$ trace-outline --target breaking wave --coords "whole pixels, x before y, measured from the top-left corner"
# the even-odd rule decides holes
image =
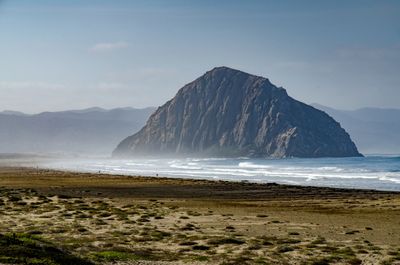
[[[105,159],[101,160],[75,160],[50,162],[42,166],[51,168],[81,171],[96,171],[132,175],[162,176],[186,178],[213,179],[218,179],[240,181],[244,180],[255,182],[271,182],[291,184],[353,188],[361,188],[400,191],[400,156],[372,156],[363,158],[333,158],[311,159],[261,159],[239,158],[234,159],[224,158],[164,159],[140,159],[118,160]]]

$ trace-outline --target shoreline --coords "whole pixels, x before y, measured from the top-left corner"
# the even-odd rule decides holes
[[[400,192],[400,177],[397,173],[398,165],[392,160],[382,162],[379,158],[371,158],[373,161],[349,162],[351,165],[345,164],[349,161],[340,162],[336,160],[314,163],[315,160],[299,160],[295,159],[293,163],[289,160],[277,160],[276,164],[263,161],[238,160],[222,162],[212,160],[200,161],[196,159],[182,161],[173,159],[149,161],[136,160],[122,161],[105,158],[98,160],[97,158],[77,159],[72,158],[56,159],[28,158],[0,160],[0,166],[7,165],[20,166],[53,170],[68,171],[74,173],[83,173],[118,175],[153,177],[162,176],[162,177],[203,180],[257,183],[261,184],[270,183],[277,183],[281,185],[287,185],[317,187],[328,187],[340,189],[350,189],[377,190],[391,192]],[[381,165],[386,162],[390,164]]]
[[[74,177],[80,179],[96,177],[99,180],[106,181],[101,185],[110,186],[110,180],[120,184],[123,183],[129,187],[129,184],[134,186],[138,185],[143,189],[147,189],[146,185],[151,186],[155,189],[160,188],[164,185],[175,189],[179,187],[183,188],[181,191],[187,187],[191,187],[191,194],[179,193],[177,198],[189,197],[193,198],[197,196],[204,199],[206,196],[210,198],[214,195],[219,199],[233,199],[234,197],[238,199],[281,199],[287,198],[294,199],[301,196],[310,197],[320,197],[351,196],[367,197],[372,195],[385,196],[400,196],[400,191],[370,189],[356,188],[348,188],[286,184],[271,182],[256,182],[246,181],[206,179],[153,176],[148,176],[124,174],[115,174],[104,172],[77,171],[71,170],[63,170],[40,167],[35,168],[30,166],[0,166],[0,177],[3,173],[8,170],[12,172],[19,171],[27,173],[31,176],[37,174],[42,175],[51,175],[51,179],[47,179],[46,185],[52,184],[56,187],[63,186],[58,182],[65,176]],[[131,193],[127,196],[159,196],[163,197],[172,195],[150,194],[145,192],[141,194]],[[28,181],[23,179],[17,182],[32,185],[36,182]],[[247,192],[251,189],[255,190],[255,196],[247,197],[251,192]],[[223,192],[223,188],[229,188],[230,191],[236,191],[232,194],[229,192]],[[206,195],[201,188],[206,187],[208,192]],[[193,190],[193,187],[200,187],[198,191]],[[0,187],[5,183],[0,179]],[[83,180],[87,185],[92,186],[93,185]],[[97,183],[98,189],[101,183]],[[119,188],[115,184],[113,188]]]
[[[396,190],[391,190],[366,188],[348,187],[337,187],[318,185],[308,185],[294,184],[274,182],[264,181],[249,180],[221,179],[209,178],[205,177],[203,178],[168,176],[159,176],[157,173],[156,176],[134,174],[128,173],[120,173],[120,174],[107,171],[99,172],[94,171],[96,170],[80,170],[58,169],[55,168],[37,167],[41,170],[45,170],[66,172],[80,174],[92,174],[108,176],[114,176],[140,178],[149,178],[160,179],[183,180],[195,181],[216,182],[239,183],[244,184],[265,185],[273,185],[295,187],[316,188],[338,190],[348,190],[373,192],[396,193],[400,194],[400,191]],[[35,169],[31,167],[27,167],[27,168]]]

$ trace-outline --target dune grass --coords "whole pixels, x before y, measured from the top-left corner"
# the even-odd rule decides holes
[[[220,198],[215,199],[193,198],[152,198],[152,193],[136,197],[126,193],[125,185],[121,189],[113,183],[90,175],[86,177],[87,185],[79,176],[79,188],[66,182],[73,182],[74,173],[67,173],[55,184],[50,185],[52,175],[46,171],[42,181],[31,179],[31,188],[18,187],[0,187],[0,264],[109,264],[114,262],[158,261],[213,264],[291,264],[295,262],[302,265],[347,264],[357,265],[364,261],[370,264],[390,264],[400,260],[398,216],[399,218],[400,200],[396,196],[370,199],[332,198],[328,201],[299,197],[297,201],[292,199],[293,193],[289,191],[287,200],[250,200],[246,198],[236,200]],[[142,179],[151,183],[142,183],[136,188],[153,187],[151,181]],[[190,184],[189,189],[193,190],[194,185],[203,185],[199,180]],[[214,189],[208,181],[200,188]],[[13,176],[7,175],[8,184]],[[124,185],[129,181],[123,176]],[[355,207],[345,208],[350,203]],[[0,183],[2,178],[0,170]]]

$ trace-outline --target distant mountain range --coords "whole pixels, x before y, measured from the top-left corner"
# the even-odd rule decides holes
[[[15,111],[6,111],[0,112],[0,153],[20,153],[24,152],[57,153],[69,153],[110,155],[112,151],[121,139],[142,127],[150,115],[155,109],[153,108],[136,109],[132,108],[119,108],[108,110],[96,107],[87,109],[56,112],[45,112],[38,114],[31,115]]]
[[[15,111],[6,111],[0,112],[0,153],[66,153],[89,154],[110,155],[112,151],[121,140],[142,128],[150,116],[156,109],[151,107],[142,109],[126,108],[119,108],[108,110],[95,107],[89,109],[54,112],[45,112],[33,115]],[[311,104],[316,108],[326,112],[342,125],[350,135],[361,153],[400,154],[400,109],[365,108],[352,111],[334,109],[317,104]]]
[[[400,109],[370,108],[363,108],[355,110],[340,110],[316,104],[312,104],[314,107],[324,111],[341,123],[342,127],[349,133],[361,152],[366,154],[370,153],[383,154],[400,154]]]
[[[138,132],[122,141],[113,153],[114,156],[156,155],[199,156],[213,156],[234,157],[241,156],[282,158],[287,157],[344,157],[361,156],[348,134],[336,121],[324,112],[296,100],[289,96],[284,88],[275,86],[266,78],[249,74],[238,70],[226,67],[216,67],[179,90],[175,97],[167,102],[153,113],[143,128]]]

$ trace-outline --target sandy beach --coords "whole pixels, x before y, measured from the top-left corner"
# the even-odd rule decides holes
[[[66,172],[31,168],[2,166],[0,170],[0,235],[13,235],[21,240],[41,240],[91,264],[289,264],[400,264],[400,193],[392,192],[279,185],[274,183],[260,184],[241,182],[213,181]],[[8,260],[7,253],[0,252],[0,263]]]

